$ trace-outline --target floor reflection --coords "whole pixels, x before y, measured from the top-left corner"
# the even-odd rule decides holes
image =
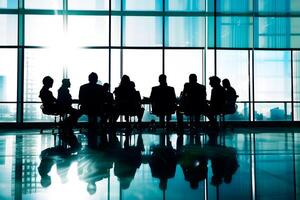
[[[121,132],[110,135],[104,144],[100,143],[99,149],[88,149],[85,135],[77,135],[84,148],[78,152],[74,152],[64,146],[54,145],[54,137],[50,134],[39,135],[37,130],[33,130],[29,136],[25,130],[23,134],[0,135],[0,199],[131,199],[270,199],[299,199],[299,138],[300,134],[293,131],[253,133],[249,130],[222,133],[218,135],[198,133],[176,134],[178,133],[159,131],[155,132],[139,131],[128,134]]]

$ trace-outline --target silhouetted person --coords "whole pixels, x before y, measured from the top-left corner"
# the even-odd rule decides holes
[[[79,159],[78,162],[78,172],[79,178],[87,183],[87,190],[90,195],[95,194],[97,190],[96,183],[97,182],[109,177],[110,169],[111,169],[113,165],[113,161],[111,157],[105,152],[96,152],[92,151],[82,155]]]
[[[88,146],[92,148],[97,148],[97,120],[100,115],[101,117],[103,113],[103,109],[104,93],[103,88],[101,85],[97,84],[98,80],[98,75],[93,72],[89,75],[88,80],[89,78],[89,83],[85,84],[80,87],[79,94],[79,100],[80,108],[83,113],[88,115],[88,132],[87,136],[88,140]]]
[[[200,119],[200,115],[203,114],[208,115],[209,111],[209,109],[206,98],[206,90],[205,86],[198,83],[197,82],[197,78],[196,74],[190,74],[189,77],[189,82],[184,84],[184,88],[181,95],[180,102],[180,108],[184,113],[186,115],[190,116],[190,118],[191,126],[196,125],[197,127]]]
[[[55,98],[50,90],[50,88],[52,88],[54,80],[49,76],[47,76],[43,78],[43,86],[41,90],[40,89],[39,97],[41,98],[42,104],[42,110],[44,114],[48,114],[50,115],[55,114],[53,115],[61,113],[61,109],[57,103],[57,99]]]
[[[127,136],[124,142],[124,148],[119,148],[117,152],[116,151],[116,156],[114,168],[114,172],[115,176],[117,176],[120,183],[121,190],[122,189],[128,189],[131,183],[134,178],[136,171],[140,166],[142,161],[141,147],[137,145],[131,146],[129,144],[128,137],[130,136]],[[141,137],[137,140],[142,140],[141,135],[138,136]]]
[[[66,113],[66,109],[64,109],[64,106],[59,104],[57,99],[55,98],[50,90],[50,89],[53,85],[53,79],[49,76],[47,76],[43,78],[43,86],[41,90],[40,91],[39,97],[41,98],[42,102],[42,110],[44,114],[51,115],[62,115]],[[69,115],[71,116],[67,117],[61,122],[60,127],[62,131],[61,132],[59,136],[62,140],[64,142],[69,145],[75,150],[79,149],[81,146],[78,142],[77,138],[74,134],[72,129],[74,125],[78,118],[77,115]]]
[[[223,110],[225,102],[225,89],[221,86],[220,82],[221,82],[220,78],[216,76],[213,76],[209,78],[209,84],[210,84],[212,88],[211,92],[210,105],[210,109],[211,111],[214,115],[223,113]]]
[[[159,179],[160,180],[159,187],[161,190],[165,191],[167,188],[167,180],[175,176],[176,167],[177,161],[176,152],[173,148],[171,144],[171,142],[168,135],[161,134],[160,137],[160,145],[154,148],[151,156],[149,161],[149,165],[151,169],[152,176]]]
[[[236,112],[236,101],[238,97],[234,88],[232,87],[231,86],[230,81],[227,79],[223,79],[222,83],[223,87],[225,90],[225,100],[224,113],[227,114],[232,114]]]
[[[144,112],[144,108],[142,107],[141,98],[140,92],[135,89],[135,84],[132,80],[130,83],[130,86],[133,90],[133,94],[131,104],[132,110],[134,115],[137,115],[138,119],[138,122],[141,123]]]
[[[103,84],[104,96],[103,114],[103,121],[106,122],[107,122],[108,119],[110,123],[112,123],[114,119],[113,118],[115,111],[114,104],[115,104],[113,95],[110,91],[110,87],[109,83],[105,83]]]
[[[171,118],[171,115],[175,112],[176,108],[176,97],[174,88],[167,85],[166,75],[162,74],[159,77],[159,86],[157,86],[153,87],[151,92],[150,99],[152,107],[152,113],[158,116],[161,124],[163,127],[165,123],[165,118],[166,116],[167,125]]]

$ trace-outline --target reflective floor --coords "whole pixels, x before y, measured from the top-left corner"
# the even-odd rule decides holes
[[[275,200],[300,199],[300,132],[289,129],[281,131],[277,129],[271,130],[257,130],[246,129],[241,130],[227,131],[217,138],[216,144],[200,132],[193,136],[187,133],[182,137],[172,132],[167,135],[161,134],[159,130],[136,132],[129,138],[118,132],[117,137],[109,139],[109,143],[104,146],[99,150],[89,150],[86,146],[87,142],[85,136],[81,134],[76,135],[83,146],[82,150],[76,153],[54,144],[54,137],[49,131],[41,135],[39,130],[5,131],[0,131],[0,199],[56,199],[73,199],[126,199],[130,200],[139,199],[189,199],[236,199],[240,200],[253,199],[270,199]]]

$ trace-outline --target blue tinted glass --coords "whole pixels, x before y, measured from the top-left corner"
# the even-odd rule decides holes
[[[255,103],[255,121],[290,121],[292,117],[291,116],[291,103]],[[278,99],[273,99],[276,100]]]
[[[124,39],[124,45],[127,46],[162,46],[162,17],[133,17],[129,16],[131,17],[125,17],[124,28],[125,26],[125,32],[123,33]]]
[[[290,6],[292,1],[290,0],[255,0],[257,1],[256,5],[257,7],[257,11],[260,12],[268,12],[272,13],[285,12],[289,12],[290,10]]]
[[[217,0],[217,11],[220,12],[234,12],[239,13],[243,12],[243,13],[251,11],[253,6],[252,4],[252,0],[239,0],[237,4],[237,1],[235,0]]]
[[[166,29],[165,38],[165,46],[180,47],[204,47],[205,43],[205,18],[203,17],[167,17],[166,20],[166,26],[165,31]]]
[[[205,0],[166,0],[166,11],[205,11]]]
[[[0,0],[0,8],[6,8],[11,9],[18,8],[18,0]]]
[[[108,10],[109,8],[109,1],[107,0],[68,0],[68,9],[71,10]]]
[[[122,10],[144,10],[161,11],[162,9],[162,0],[123,0],[124,9]]]
[[[34,9],[63,9],[63,0],[24,0],[25,2],[25,8]]]
[[[255,91],[254,95],[256,101],[291,101],[291,56],[289,51],[255,51],[254,58],[254,91]]]
[[[245,48],[252,47],[253,45],[252,39],[253,37],[252,33],[253,27],[253,22],[252,17],[217,17],[217,47],[238,48]],[[208,35],[208,37],[214,37],[214,35]]]

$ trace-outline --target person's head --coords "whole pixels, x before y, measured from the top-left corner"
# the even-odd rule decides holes
[[[52,78],[50,76],[46,76],[42,79],[44,80],[42,81],[44,86],[48,88],[51,88],[53,86],[53,82],[54,82]]]
[[[167,85],[167,80],[165,79],[167,79],[166,75],[162,74],[159,76],[159,81],[160,85]]]
[[[47,175],[41,177],[41,181],[40,182],[42,187],[45,188],[49,187],[51,184],[51,177]]]
[[[189,77],[189,82],[192,83],[197,83],[197,75],[195,74],[190,74]]]
[[[71,86],[70,80],[66,78],[65,77],[62,81],[62,86],[68,88]]]
[[[134,89],[135,87],[135,83],[132,81],[130,81],[130,87]]]
[[[224,88],[228,88],[232,85],[230,85],[230,81],[227,79],[223,79],[222,84]]]
[[[123,75],[121,79],[120,85],[126,86],[127,84],[127,87],[130,83],[130,79],[128,75]]]
[[[104,91],[109,91],[110,87],[110,84],[108,83],[104,83],[103,86]]]
[[[190,183],[190,187],[193,189],[198,189],[199,186],[198,181],[194,180],[191,180]]]
[[[89,83],[96,84],[97,84],[98,80],[98,76],[95,72],[91,72],[93,73],[90,73],[88,79],[89,79]]]
[[[210,87],[214,87],[219,86],[221,81],[219,77],[215,76],[211,76],[209,79],[210,82],[208,83],[212,86]]]
[[[90,195],[92,195],[96,193],[97,188],[95,182],[89,182],[87,186],[87,190]]]

